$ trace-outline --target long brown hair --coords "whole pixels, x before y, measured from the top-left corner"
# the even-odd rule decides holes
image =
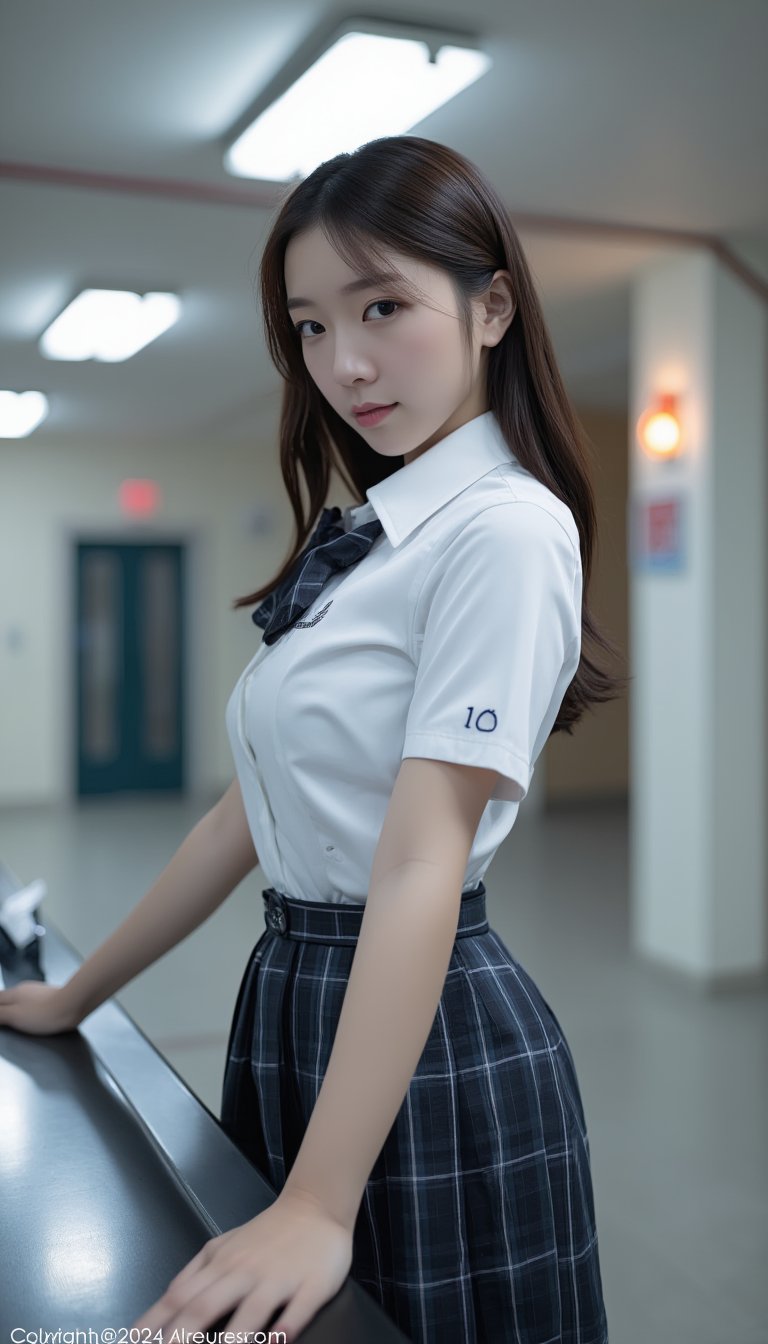
[[[571,509],[579,532],[583,578],[581,659],[551,732],[570,731],[590,704],[617,698],[629,680],[600,666],[591,655],[594,648],[618,656],[617,646],[600,632],[586,603],[597,528],[590,470],[578,423],[564,387],[527,262],[503,201],[475,165],[452,148],[421,137],[407,135],[379,138],[324,162],[289,192],[278,213],[262,253],[259,280],[266,343],[272,360],[284,380],[280,428],[280,463],[296,524],[296,538],[282,568],[266,585],[233,601],[233,609],[257,603],[286,577],[326,502],[333,467],[360,504],[367,489],[404,466],[403,457],[382,457],[328,404],[306,370],[299,336],[288,313],[284,271],[285,248],[295,234],[318,225],[343,260],[358,273],[370,274],[373,263],[409,292],[412,287],[398,272],[389,253],[395,251],[442,270],[450,276],[457,299],[466,352],[472,352],[472,299],[486,292],[498,268],[511,273],[516,312],[503,338],[486,352],[487,403],[517,461]],[[308,489],[308,508],[302,504],[300,477]]]

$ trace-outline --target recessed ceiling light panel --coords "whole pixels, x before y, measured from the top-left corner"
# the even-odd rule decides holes
[[[390,31],[344,31],[309,67],[238,136],[225,155],[225,168],[234,175],[282,182],[308,175],[319,163],[341,152],[350,152],[367,141],[384,136],[404,134],[483,75],[493,63],[485,53],[472,46],[439,39],[394,34]],[[359,28],[371,29],[372,24],[360,22]]]
[[[30,435],[46,417],[48,413],[48,399],[42,392],[30,390],[20,393],[8,390],[0,390],[0,438],[21,438]]]
[[[39,345],[42,354],[49,359],[75,361],[92,359],[103,362],[119,362],[129,358],[159,336],[178,320],[181,302],[173,293],[148,293],[143,296],[129,291],[98,289],[86,289],[77,296],[42,335]]]

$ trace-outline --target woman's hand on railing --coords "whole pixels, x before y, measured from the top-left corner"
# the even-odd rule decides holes
[[[56,986],[35,980],[20,982],[14,986],[0,991],[0,1028],[8,1027],[23,1033],[33,1035],[53,1035],[77,1029],[81,1019],[66,993],[66,987]]]

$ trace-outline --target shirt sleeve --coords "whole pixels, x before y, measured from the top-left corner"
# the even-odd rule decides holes
[[[563,524],[543,506],[521,499],[487,507],[468,523],[432,563],[417,600],[413,624],[417,667],[401,757],[425,757],[495,769],[502,775],[491,798],[520,803],[528,790],[535,760],[550,733],[566,691],[578,668],[581,645],[581,563],[578,549]]]

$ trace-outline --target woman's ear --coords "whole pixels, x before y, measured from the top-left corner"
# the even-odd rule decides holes
[[[515,315],[517,305],[515,301],[511,276],[508,271],[500,270],[495,273],[490,285],[483,296],[474,301],[478,310],[476,319],[479,327],[481,343],[487,346],[495,346],[501,341]]]

